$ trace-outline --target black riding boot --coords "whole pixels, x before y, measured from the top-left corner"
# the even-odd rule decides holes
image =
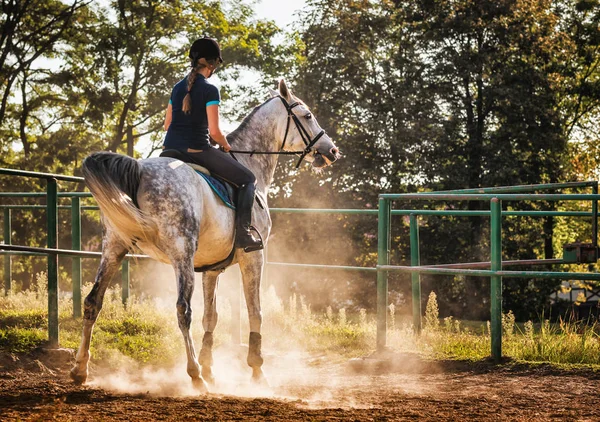
[[[263,249],[263,243],[258,230],[251,225],[252,215],[252,209],[254,204],[255,188],[254,182],[238,187],[236,214],[236,236],[235,243],[237,248],[243,248],[246,253]],[[254,236],[253,231],[257,234],[258,238]]]

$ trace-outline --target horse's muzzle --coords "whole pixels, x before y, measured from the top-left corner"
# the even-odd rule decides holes
[[[324,158],[327,164],[327,165],[331,165],[334,162],[341,157],[339,151],[336,147],[332,147],[327,153],[321,154]]]
[[[313,157],[314,157],[312,164],[313,167],[318,168],[327,167],[325,166],[329,165],[328,161],[322,154],[317,152],[318,153],[315,153]]]

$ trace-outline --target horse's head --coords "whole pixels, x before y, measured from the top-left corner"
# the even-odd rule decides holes
[[[338,149],[330,138],[320,126],[315,117],[311,112],[306,104],[292,94],[286,85],[285,81],[282,79],[279,84],[278,91],[270,89],[272,97],[280,97],[287,113],[285,125],[285,132],[282,133],[281,148],[284,151],[303,151],[306,153],[302,157],[312,164],[313,168],[320,169],[331,164],[341,157]]]

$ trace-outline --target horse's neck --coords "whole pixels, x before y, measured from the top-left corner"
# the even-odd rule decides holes
[[[278,140],[279,136],[278,115],[275,108],[278,104],[274,101],[269,101],[253,111],[238,128],[227,136],[228,141],[234,150],[249,151],[277,152],[279,144]],[[250,154],[235,154],[236,159],[253,172],[257,180],[257,189],[266,196],[268,189],[272,182],[279,155],[271,154],[257,154],[250,156]]]

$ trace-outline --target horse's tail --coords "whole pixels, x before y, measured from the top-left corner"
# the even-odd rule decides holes
[[[90,155],[83,161],[83,175],[87,186],[96,200],[105,218],[111,227],[128,248],[131,248],[136,241],[142,241],[154,244],[158,238],[158,227],[155,221],[137,206],[137,196],[141,175],[141,169],[138,161],[130,157],[109,152],[98,152]]]

